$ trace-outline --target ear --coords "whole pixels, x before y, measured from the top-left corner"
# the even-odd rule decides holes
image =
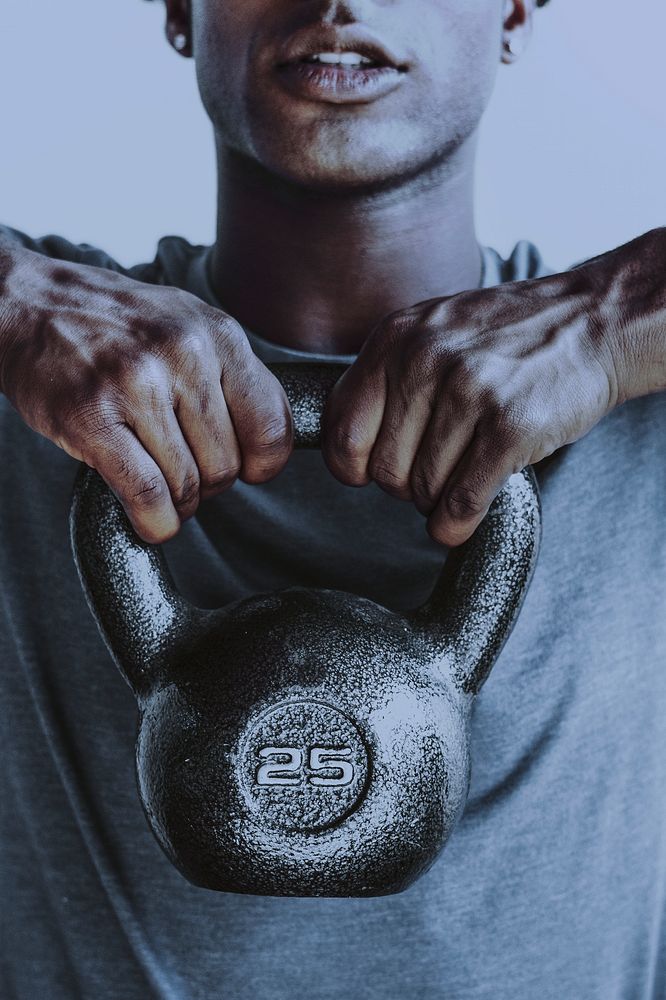
[[[535,4],[535,0],[505,0],[503,15],[502,48],[501,62],[505,64],[511,64],[518,59],[527,46],[531,35],[532,25],[532,17]]]
[[[166,0],[166,36],[172,47],[181,55],[188,58],[192,56],[191,5],[190,0]]]

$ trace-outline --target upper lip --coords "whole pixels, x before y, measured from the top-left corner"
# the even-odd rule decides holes
[[[342,26],[317,26],[300,30],[290,37],[279,53],[278,65],[283,65],[303,60],[324,52],[354,52],[371,59],[381,65],[401,70],[407,69],[407,62],[388,47],[370,31],[358,25]]]

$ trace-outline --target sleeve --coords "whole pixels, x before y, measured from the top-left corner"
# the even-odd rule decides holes
[[[74,244],[57,235],[48,235],[38,238],[33,238],[8,226],[0,225],[0,245],[12,247],[20,246],[53,259],[74,263],[91,265],[127,274],[129,271],[103,251],[88,244]]]

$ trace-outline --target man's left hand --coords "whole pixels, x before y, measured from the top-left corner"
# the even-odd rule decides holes
[[[333,390],[324,415],[322,451],[330,471],[345,485],[361,486],[373,481],[391,495],[414,503],[427,520],[428,531],[435,541],[453,547],[465,541],[474,531],[510,475],[583,436],[614,407],[631,395],[623,366],[617,362],[632,352],[621,353],[619,330],[629,330],[626,316],[619,316],[619,286],[640,264],[636,242],[564,273],[426,301],[386,317],[370,335],[358,357]],[[663,269],[657,279],[664,289]]]

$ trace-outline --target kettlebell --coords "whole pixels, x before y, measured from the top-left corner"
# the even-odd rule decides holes
[[[279,896],[371,897],[404,891],[433,864],[463,811],[470,781],[470,719],[472,704],[512,628],[534,570],[540,535],[540,504],[534,475],[529,467],[511,476],[471,539],[449,552],[431,596],[419,609],[399,614],[369,599],[336,590],[293,587],[240,600],[218,610],[198,610],[177,592],[160,549],[137,538],[119,502],[95,471],[82,466],[75,485],[70,524],[75,562],[91,609],[112,656],[139,703],[136,769],[139,794],[150,828],[169,859],[191,883],[211,890]],[[297,447],[317,447],[323,406],[344,365],[270,365],[284,386],[292,408]]]

